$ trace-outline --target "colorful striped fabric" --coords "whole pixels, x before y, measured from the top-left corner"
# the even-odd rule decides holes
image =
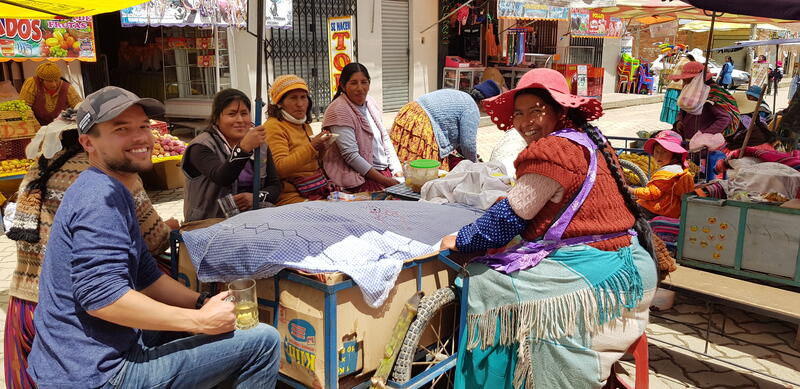
[[[672,242],[677,242],[680,228],[680,220],[676,218],[672,218],[661,216],[657,216],[650,221],[653,232],[665,242],[674,243]]]
[[[800,150],[795,150],[789,153],[755,147],[747,147],[745,150],[745,156],[758,158],[763,162],[771,162],[780,163],[800,171]],[[739,155],[739,150],[735,150],[728,155],[729,160],[735,158]]]
[[[11,389],[24,389],[35,388],[36,384],[26,371],[28,366],[27,359],[33,343],[35,332],[33,321],[34,310],[37,304],[11,296],[8,304],[5,328],[4,351],[4,364],[6,388]]]
[[[731,124],[724,130],[723,135],[727,137],[734,134],[738,129],[741,121],[738,107],[733,96],[718,84],[712,83],[710,86],[710,92],[707,100],[722,108],[727,112],[728,112],[732,119]]]

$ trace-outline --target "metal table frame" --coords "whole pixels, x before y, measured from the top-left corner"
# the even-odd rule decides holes
[[[275,294],[272,300],[258,297],[258,305],[273,308],[273,327],[278,327],[278,310],[280,290],[280,281],[285,280],[295,282],[320,291],[325,294],[324,303],[324,325],[325,343],[324,347],[325,365],[325,388],[337,388],[339,379],[338,372],[337,343],[336,339],[337,327],[337,293],[352,288],[358,287],[353,280],[349,279],[330,285],[301,275],[285,269],[274,276]],[[458,350],[458,354],[452,355],[406,382],[401,384],[393,381],[386,382],[388,387],[399,389],[412,389],[419,388],[455,367],[462,350]],[[404,263],[401,271],[411,268],[416,268],[416,287],[419,292],[422,287],[422,265],[431,261],[438,260],[461,275],[466,274],[462,266],[448,258],[449,251],[443,251],[436,255]],[[467,305],[463,302],[467,301],[469,286],[469,277],[463,277],[461,286],[458,294],[461,303],[459,305],[458,343],[465,334]],[[178,246],[183,240],[179,231],[172,231],[170,235],[170,271],[173,278],[178,279]],[[304,384],[280,373],[278,380],[294,388],[307,388]],[[359,389],[367,388],[371,385],[369,380],[354,387]]]

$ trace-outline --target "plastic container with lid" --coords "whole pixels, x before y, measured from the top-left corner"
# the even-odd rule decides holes
[[[439,161],[427,159],[420,159],[408,162],[404,166],[405,183],[413,192],[420,192],[422,187],[425,183],[434,179],[438,178],[438,169],[441,164]]]

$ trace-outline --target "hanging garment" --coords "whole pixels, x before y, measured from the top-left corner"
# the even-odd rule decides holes
[[[496,42],[496,38],[494,34],[494,29],[493,24],[490,23],[487,27],[484,39],[486,43],[487,52],[487,56],[494,57],[498,56],[499,51],[498,46]]]

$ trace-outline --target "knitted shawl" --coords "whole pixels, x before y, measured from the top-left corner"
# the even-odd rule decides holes
[[[39,177],[38,163],[30,167],[21,184],[17,208],[12,227],[9,231],[9,237],[17,241],[17,265],[12,277],[9,295],[29,301],[38,302],[39,278],[51,227],[57,210],[65,192],[77,178],[81,172],[89,168],[88,155],[82,151],[71,158],[59,169],[52,174],[47,182],[45,193],[32,193],[27,190],[29,182]],[[156,213],[143,187],[139,186],[133,193],[137,216],[144,239],[151,253],[156,254],[163,252],[168,246],[169,228]],[[65,152],[63,150],[54,155],[53,159],[56,159]]]
[[[707,101],[710,101],[724,110],[731,116],[731,124],[724,130],[723,135],[727,137],[734,134],[738,129],[741,121],[738,107],[735,100],[732,95],[719,85],[713,82],[710,86],[710,92]]]

